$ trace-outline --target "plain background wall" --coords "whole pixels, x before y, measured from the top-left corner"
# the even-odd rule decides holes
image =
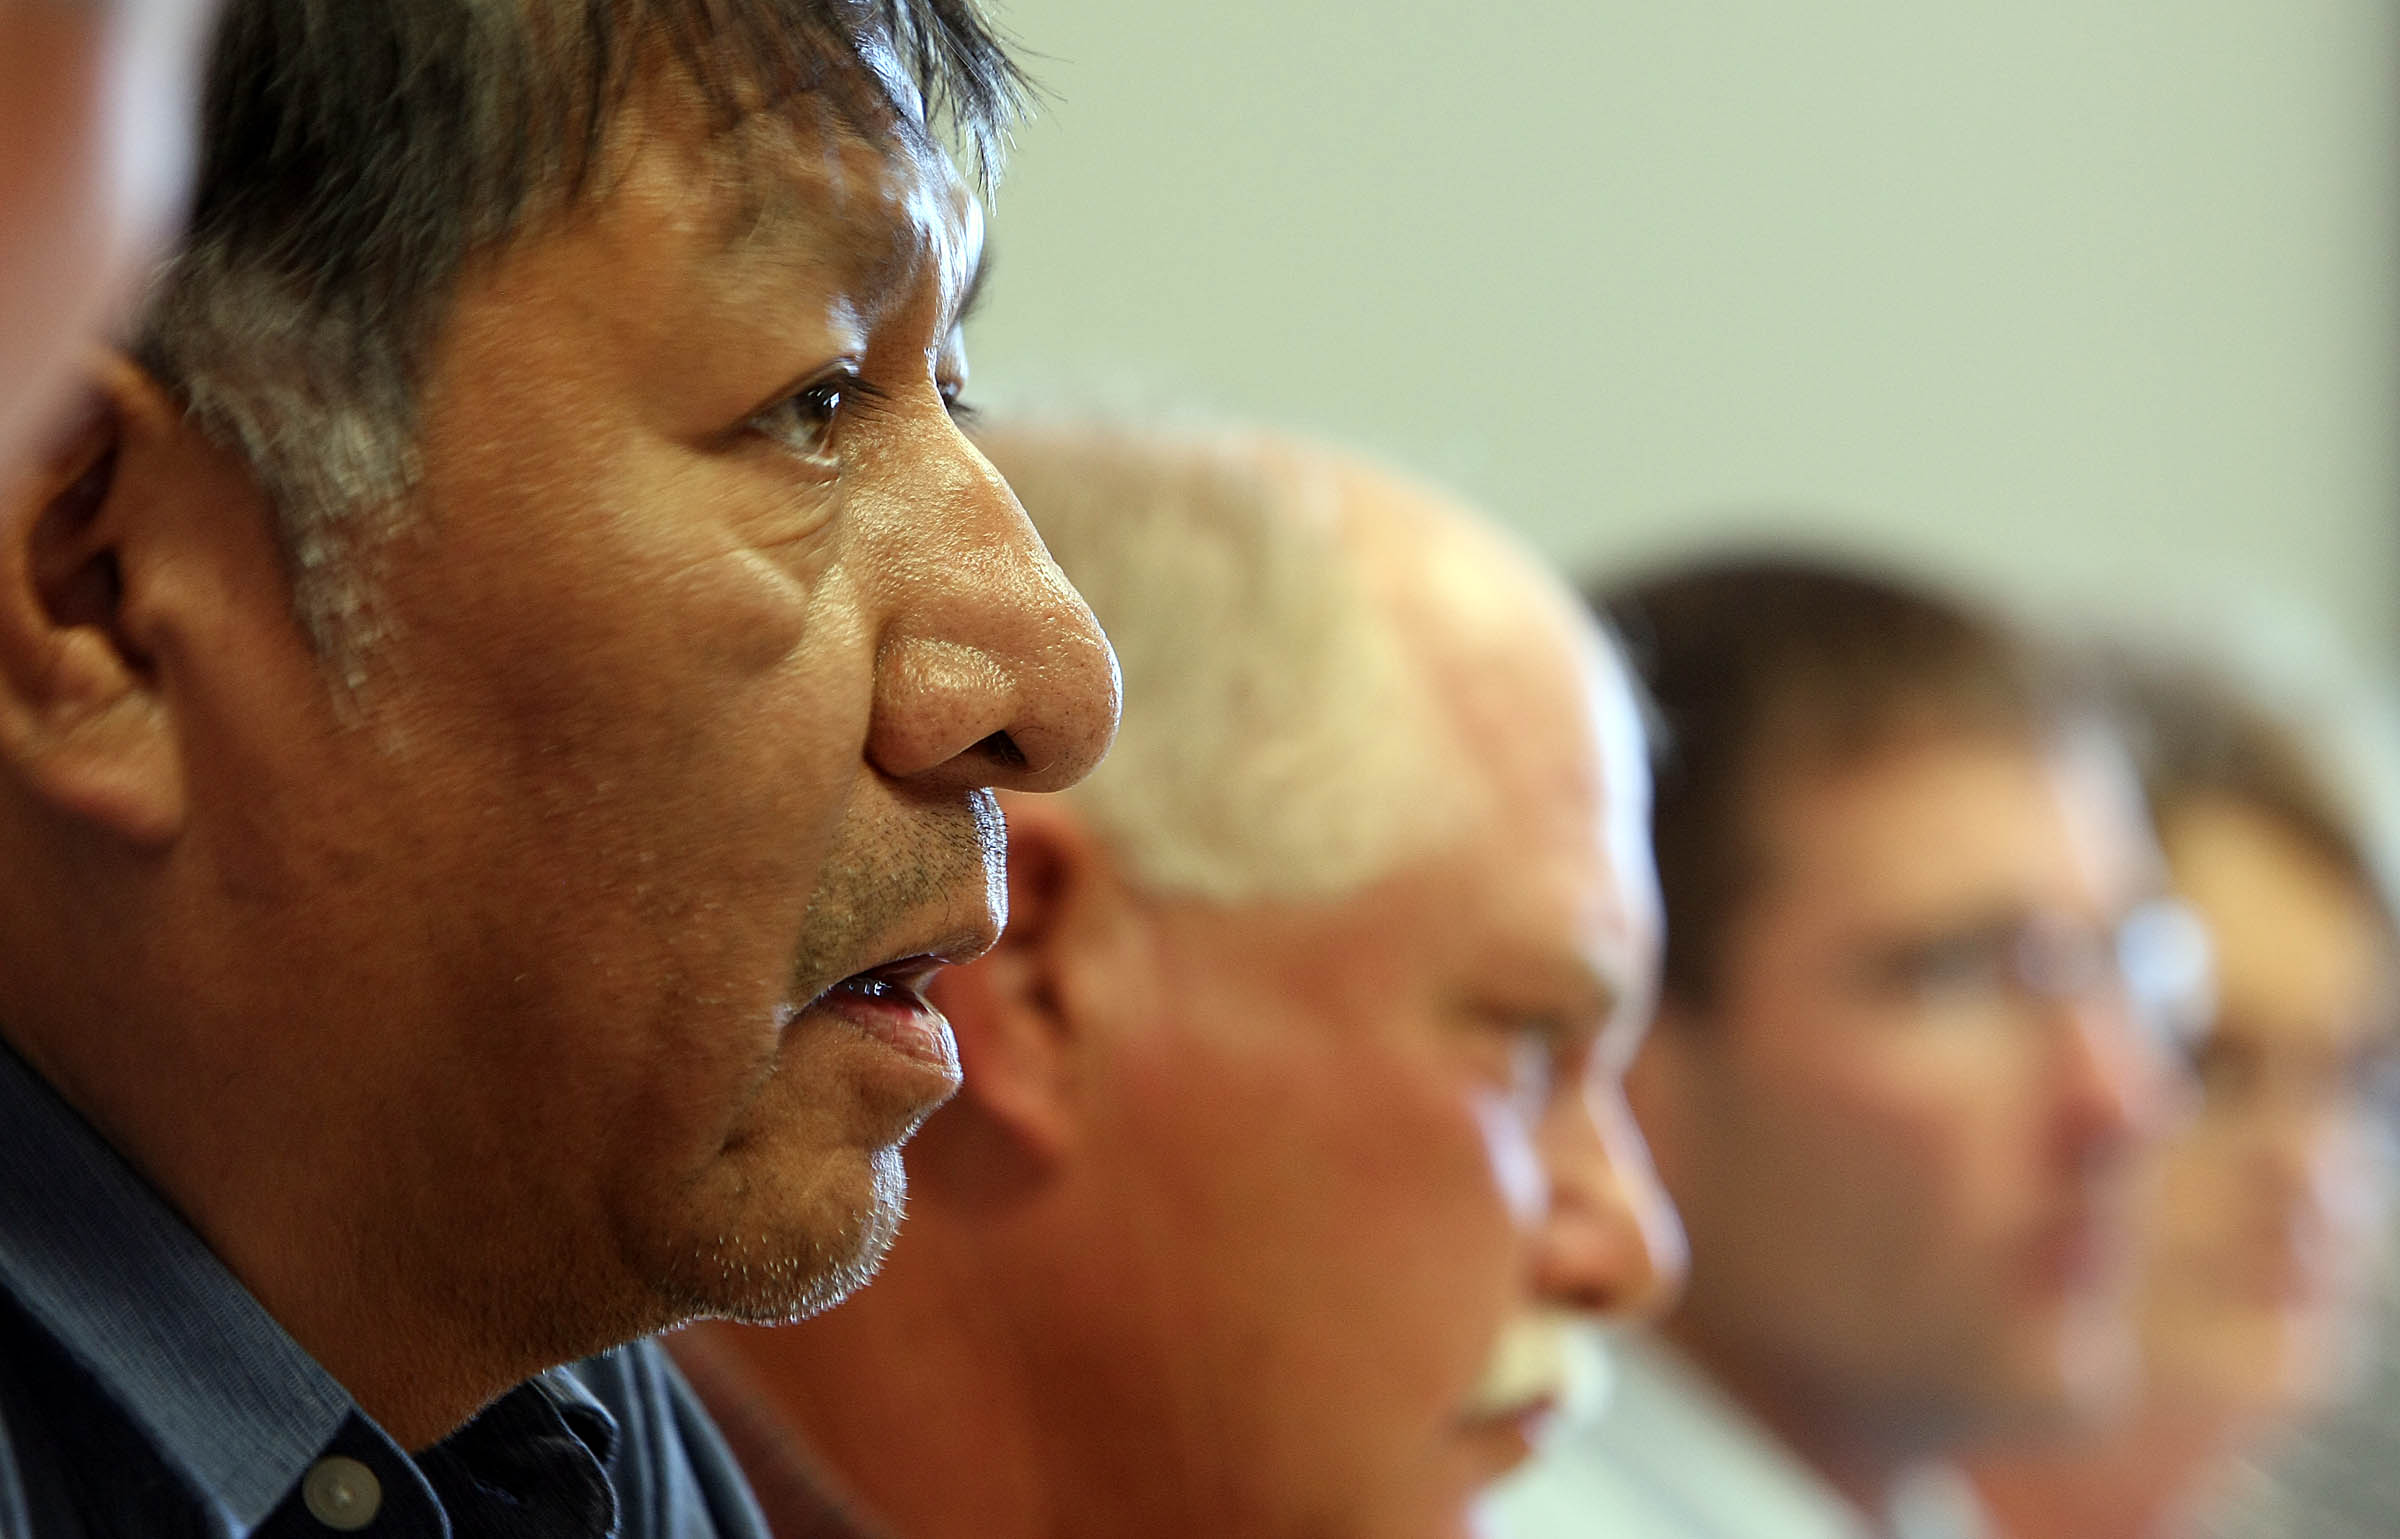
[[[1795,529],[1871,543],[2049,604],[2298,617],[2387,668],[2400,658],[2400,10],[2377,0],[1678,0],[1455,4],[1413,0],[1002,0],[1050,101],[1020,142],[994,210],[992,287],[972,336],[976,395],[995,402],[1132,396],[1287,424],[1359,443],[1461,487],[1570,564],[1639,559],[1732,529]]]

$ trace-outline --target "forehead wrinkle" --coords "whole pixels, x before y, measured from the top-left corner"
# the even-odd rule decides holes
[[[836,279],[861,310],[878,310],[913,274],[931,237],[923,228],[916,195],[892,196],[892,178],[909,175],[910,165],[828,119],[813,136],[776,116],[761,114],[727,135],[711,154],[712,180],[717,184],[720,213],[714,249],[719,256],[737,263],[789,267]]]

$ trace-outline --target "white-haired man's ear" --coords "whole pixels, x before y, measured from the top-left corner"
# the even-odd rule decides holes
[[[193,538],[189,483],[165,469],[187,457],[193,434],[173,401],[139,368],[120,355],[104,354],[92,363],[85,401],[0,492],[0,763],[22,791],[109,838],[152,847],[172,839],[184,819],[182,768],[171,697],[158,660],[185,604],[207,601],[206,580],[181,549]]]
[[[1137,1023],[1156,989],[1141,902],[1125,885],[1117,861],[1067,800],[1046,795],[1003,795],[1009,829],[1007,926],[995,949],[972,964],[948,970],[934,981],[930,997],[949,1018],[957,1039],[965,1081],[958,1106],[919,1137],[927,1157],[937,1159],[947,1122],[978,1121],[1016,1147],[1020,1159],[1046,1169],[1070,1154],[1084,1135],[1096,1058],[1115,1033]]]

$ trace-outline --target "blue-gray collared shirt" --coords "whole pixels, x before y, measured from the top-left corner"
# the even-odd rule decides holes
[[[765,1526],[721,1442],[664,1354],[646,1343],[539,1377],[505,1395],[446,1441],[413,1457],[397,1446],[251,1296],[170,1206],[5,1043],[0,1043],[0,1539],[285,1539],[359,1533],[382,1539],[462,1539],[477,1534],[536,1539],[764,1539]]]

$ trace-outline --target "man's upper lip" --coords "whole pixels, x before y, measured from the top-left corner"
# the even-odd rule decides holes
[[[1557,1388],[1548,1388],[1508,1405],[1489,1407],[1471,1413],[1464,1419],[1470,1429],[1509,1429],[1522,1430],[1531,1424],[1557,1414],[1562,1404],[1562,1394]]]
[[[874,963],[848,974],[846,978],[869,977],[894,986],[920,991],[944,967],[969,963],[989,951],[997,940],[997,931],[989,929],[957,933],[914,946],[905,951],[887,952],[887,960]]]
[[[867,978],[920,995],[934,975],[951,962],[947,957],[928,953],[915,953],[850,974],[850,978]]]

